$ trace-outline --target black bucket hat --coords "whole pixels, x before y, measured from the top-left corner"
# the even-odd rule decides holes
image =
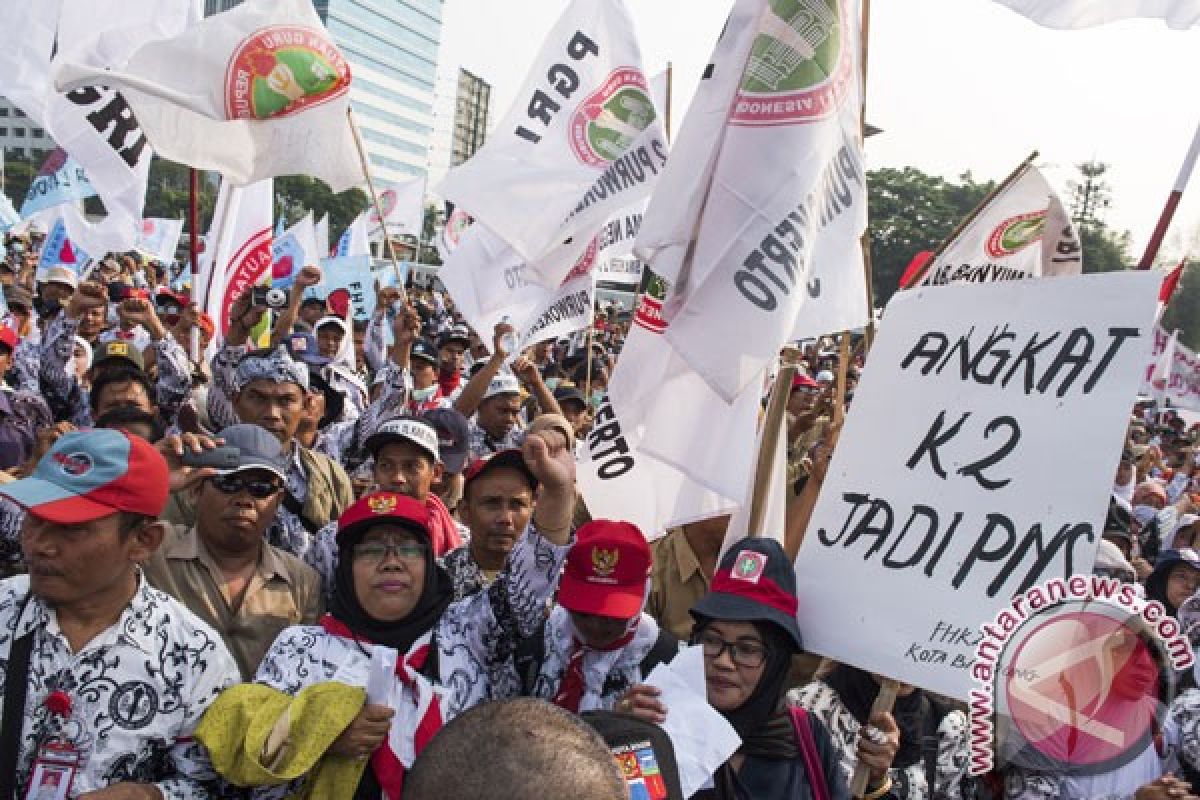
[[[798,649],[803,651],[803,641],[796,619],[798,604],[794,569],[781,545],[772,538],[747,538],[737,543],[723,556],[708,591],[689,611],[696,620],[764,621],[773,623],[793,639]]]

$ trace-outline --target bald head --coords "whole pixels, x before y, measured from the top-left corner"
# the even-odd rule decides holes
[[[574,800],[628,800],[627,786],[604,739],[580,718],[546,702],[526,697],[483,704],[454,719],[434,737],[405,777],[403,800],[526,800],[530,798],[570,798]]]

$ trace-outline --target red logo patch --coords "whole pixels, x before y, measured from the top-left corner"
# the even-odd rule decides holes
[[[234,52],[226,72],[226,115],[229,120],[254,119],[261,120],[290,115],[340,96],[348,92],[351,81],[349,66],[332,42],[321,31],[295,25],[279,25],[261,29],[245,39]]]

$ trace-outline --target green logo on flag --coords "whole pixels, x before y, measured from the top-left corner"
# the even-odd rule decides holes
[[[573,115],[569,127],[572,148],[583,163],[602,168],[622,156],[634,141],[656,118],[657,113],[650,97],[645,77],[639,70],[625,67],[614,71],[595,92],[584,99]]]
[[[321,32],[296,26],[275,26],[257,31],[235,51],[227,73],[226,110],[229,119],[252,119],[263,120],[292,114],[347,92],[351,81],[348,65],[332,43]]]

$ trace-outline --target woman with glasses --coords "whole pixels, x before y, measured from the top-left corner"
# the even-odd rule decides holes
[[[743,741],[740,749],[713,775],[714,786],[693,796],[702,800],[808,800],[812,798],[842,799],[851,797],[830,734],[819,719],[787,704],[785,696],[791,657],[802,650],[802,638],[795,619],[797,604],[794,570],[781,545],[770,539],[745,539],[729,551],[721,561],[707,594],[691,610],[695,623],[692,641],[703,648],[708,702],[727,719]],[[897,748],[897,730],[889,714],[871,718],[878,733],[875,739],[863,738],[857,757],[870,768],[872,777],[863,796],[871,800],[894,797],[886,773]],[[658,690],[645,686],[631,688],[617,708],[658,724],[670,713],[657,698]]]
[[[1167,549],[1159,555],[1152,572],[1145,581],[1146,599],[1161,603],[1169,616],[1174,617],[1182,604],[1200,588],[1200,553],[1192,549]]]
[[[431,547],[429,512],[424,503],[393,492],[371,493],[352,505],[339,519],[336,541],[338,557],[328,611],[317,626],[295,626],[281,632],[257,671],[256,685],[235,687],[220,697],[213,723],[196,736],[210,749],[214,764],[232,784],[257,786],[255,797],[289,797],[322,782],[322,775],[337,773],[345,784],[347,764],[357,790],[340,796],[360,798],[401,798],[404,772],[446,720],[490,696],[489,675],[506,664],[517,642],[538,628],[567,552],[574,501],[574,460],[560,441],[554,449],[539,434],[531,434],[524,444],[523,457],[542,488],[531,522],[513,548],[495,583],[455,604],[451,578],[436,561]],[[329,696],[348,687],[364,688],[377,687],[365,704],[361,692],[352,696],[361,705],[354,717],[331,727],[330,716],[344,713],[345,697],[329,706]],[[395,668],[371,678],[373,654],[381,647],[390,649]],[[251,744],[253,731],[281,727],[283,734],[267,752],[262,744]],[[252,752],[259,761],[247,765],[244,754]],[[324,731],[326,738],[313,742],[314,731]],[[281,709],[280,692],[289,699]]]

